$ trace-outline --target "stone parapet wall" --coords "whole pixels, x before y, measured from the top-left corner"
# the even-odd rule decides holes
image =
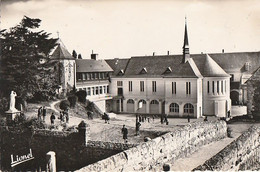
[[[96,148],[105,149],[120,150],[126,150],[133,147],[137,146],[137,144],[132,144],[116,143],[110,142],[94,141],[88,141],[87,147],[90,148]]]
[[[206,171],[204,170],[219,171],[226,171],[230,170],[234,171],[245,170],[259,170],[260,168],[260,136],[259,138],[260,131],[260,127],[252,126],[249,130],[245,132],[234,141],[231,143],[217,154],[203,164],[194,169],[195,170]]]
[[[154,139],[150,141],[143,143],[137,146],[124,151],[105,159],[93,164],[87,166],[78,170],[79,171],[138,171],[151,170],[155,166],[161,165],[171,159],[175,160],[182,157],[185,157],[194,152],[204,145],[221,139],[226,137],[227,129],[227,124],[223,121],[217,121],[215,122],[198,122],[189,124],[184,127],[173,132],[170,132]]]

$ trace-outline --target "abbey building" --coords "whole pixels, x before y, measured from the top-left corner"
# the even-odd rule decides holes
[[[219,117],[225,117],[230,113],[231,105],[242,104],[247,104],[247,94],[246,81],[251,77],[253,72],[260,67],[260,52],[227,53],[211,54],[189,54],[189,48],[187,26],[185,23],[183,51],[183,55],[160,55],[132,57],[128,59],[123,59],[97,60],[97,54],[92,54],[90,59],[74,59],[63,45],[58,45],[51,57],[54,58],[63,59],[63,69],[60,75],[62,81],[61,90],[65,91],[73,87],[79,90],[85,90],[89,99],[95,103],[103,111],[112,111],[116,113],[161,114],[166,114],[177,117],[184,117],[188,115],[197,118],[203,115],[215,115]]]

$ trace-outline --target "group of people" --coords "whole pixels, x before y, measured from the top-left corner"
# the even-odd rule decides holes
[[[45,122],[46,114],[47,116],[47,111],[44,105],[43,107],[41,106],[38,110],[38,120],[41,121],[41,119],[44,123]]]
[[[136,116],[136,121],[141,122],[146,122],[146,120],[149,124],[150,122],[151,121],[149,116],[139,114],[137,115]],[[155,117],[153,114],[152,117],[153,123],[155,118]]]
[[[68,110],[64,110],[66,111],[60,111],[60,117],[59,118],[61,123],[65,122],[68,123],[69,121],[69,115]]]

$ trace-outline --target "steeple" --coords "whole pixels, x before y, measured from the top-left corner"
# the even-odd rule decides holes
[[[188,36],[187,29],[187,25],[186,16],[185,19],[185,27],[184,38],[183,53],[183,58],[182,62],[185,63],[186,63],[186,61],[190,58],[189,49]]]

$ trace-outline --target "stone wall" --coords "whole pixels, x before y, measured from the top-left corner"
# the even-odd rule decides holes
[[[195,170],[203,171],[207,170],[214,171],[227,171],[231,170],[234,171],[255,170],[259,170],[260,168],[260,136],[259,138],[260,131],[260,127],[252,126],[251,128],[240,136],[234,141],[217,154],[203,164],[194,169]]]
[[[149,141],[132,148],[124,151],[105,159],[93,164],[87,166],[78,170],[79,172],[86,171],[140,171],[149,170],[153,169],[153,166],[162,166],[163,163],[170,159],[176,160],[176,159],[187,156],[200,148],[201,146],[226,137],[227,129],[226,123],[223,121],[217,121],[215,122],[202,122],[192,123],[184,127],[173,132],[168,133]]]
[[[34,171],[39,169],[44,170],[46,167],[46,153],[53,150],[56,154],[57,170],[59,171],[63,170],[68,171],[72,171],[78,169],[87,165],[109,157],[137,145],[105,142],[95,141],[90,141],[86,132],[66,132],[47,130],[34,130],[33,132],[30,130],[24,131],[20,133],[12,132],[8,129],[0,133],[1,137],[1,141],[0,145],[1,149],[1,157],[2,161],[0,165],[2,171],[11,169],[10,165],[11,161],[10,154],[17,155],[21,155],[28,154],[30,148],[32,151],[32,153],[35,159],[19,165],[13,168],[12,170],[17,171],[29,171],[27,170]]]

